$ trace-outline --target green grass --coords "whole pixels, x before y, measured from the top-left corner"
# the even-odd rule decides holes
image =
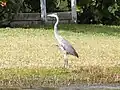
[[[57,44],[53,34],[53,26],[49,25],[50,26],[42,26],[39,28],[1,28],[0,31],[0,86],[14,86],[19,87],[52,86],[68,85],[75,84],[79,84],[83,83],[88,84],[93,84],[97,83],[100,84],[119,83],[120,81],[120,26],[113,26],[91,25],[72,25],[64,24],[66,25],[61,25],[59,26],[59,30],[60,34],[70,42],[74,47],[77,51],[79,55],[79,58],[77,58],[72,56],[68,56],[70,68],[67,69],[63,68],[64,61],[63,59],[63,55],[59,49],[56,45]]]

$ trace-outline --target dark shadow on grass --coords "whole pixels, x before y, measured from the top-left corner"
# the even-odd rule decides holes
[[[104,34],[109,35],[116,36],[120,37],[120,26],[114,26],[102,25],[88,24],[59,24],[58,26],[58,30],[61,31],[61,30],[66,31],[68,31],[76,33],[93,34]],[[41,25],[37,27],[32,26],[34,27],[31,28],[44,28],[45,30],[54,29],[54,24],[51,24],[47,25]],[[30,28],[32,27],[27,27],[27,29]]]
[[[120,37],[120,26],[114,26],[102,25],[88,24],[59,24],[58,26],[58,30],[61,31],[61,30],[64,31],[68,31],[76,33],[93,34],[101,34],[116,36]],[[17,27],[18,28],[22,28],[27,29],[31,28],[36,29],[40,29],[40,28],[45,30],[49,30],[52,29],[50,30],[54,29],[54,24],[46,24],[44,25],[35,26],[31,26]]]
[[[93,25],[89,24],[91,25],[87,25],[73,24],[61,24],[59,27],[60,30],[71,31],[77,33],[92,34],[102,34],[116,36],[120,36],[120,26],[112,26],[98,25]]]

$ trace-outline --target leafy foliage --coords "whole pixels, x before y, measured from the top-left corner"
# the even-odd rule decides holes
[[[25,12],[40,12],[40,0],[24,0],[22,10],[20,11]]]
[[[89,24],[91,23],[100,24],[98,23],[107,24],[112,24],[119,25],[120,23],[120,0],[77,0],[77,4],[78,18],[78,23],[85,23]],[[41,11],[40,6],[40,0],[0,0],[0,25],[6,24],[10,24],[10,23],[16,14],[20,12],[39,12]],[[46,4],[47,12],[49,12],[64,11],[71,10],[71,0],[46,0]]]
[[[95,23],[110,24],[120,24],[119,19],[120,21],[120,1],[118,0],[117,1],[113,0],[108,0],[110,1],[106,0],[77,0],[78,9],[79,9],[78,15],[79,23]]]
[[[0,0],[0,26],[3,26],[1,27],[5,26],[6,28],[6,24],[8,26],[10,26],[10,23],[13,19],[16,14],[20,12],[40,12],[40,0]],[[46,0],[47,2],[46,1],[47,5],[47,12],[52,12],[56,10],[57,1],[55,0]]]
[[[25,12],[40,12],[41,10],[40,5],[41,7],[40,2],[40,0],[24,0],[22,10],[20,11]],[[57,2],[56,0],[46,0],[46,8],[47,12],[52,12],[56,10]]]
[[[56,11],[57,7],[57,0],[46,0],[46,6],[47,12],[52,12]]]
[[[1,0],[1,2],[6,2],[6,6],[3,7],[1,4],[0,9],[0,26],[5,26],[3,25],[7,26],[5,25],[10,26],[10,23],[15,15],[16,14],[18,13],[22,5],[23,0],[2,0],[4,1]]]

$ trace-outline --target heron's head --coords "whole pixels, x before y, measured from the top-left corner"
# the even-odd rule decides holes
[[[58,17],[57,14],[58,13],[51,13],[53,14],[49,14],[46,16],[53,17]]]

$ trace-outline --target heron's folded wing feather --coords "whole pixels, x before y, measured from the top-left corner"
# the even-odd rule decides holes
[[[68,41],[64,39],[62,39],[60,44],[64,49],[67,53],[75,56],[78,57],[78,55],[76,51]]]

